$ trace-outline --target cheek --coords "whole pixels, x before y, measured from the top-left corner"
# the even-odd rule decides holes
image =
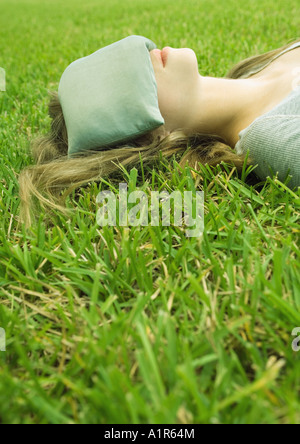
[[[168,82],[157,82],[158,102],[159,108],[162,115],[168,128],[170,123],[172,126],[177,125],[181,122],[183,117],[186,112],[186,106],[188,98],[187,92],[183,84],[178,81],[178,79],[169,80]]]
[[[157,88],[158,104],[162,114],[169,114],[174,112],[174,110],[178,111],[178,105],[179,98],[181,94],[181,90],[182,86],[178,80],[178,79],[168,76],[170,77],[166,77],[158,78],[157,83]]]
[[[170,89],[169,85],[165,85],[161,82],[160,81],[157,85],[158,103],[161,112],[163,116],[167,114],[168,114],[169,110],[173,108],[173,103],[172,105],[173,99],[173,95],[171,90]]]
[[[191,100],[193,99],[195,87],[197,82],[197,78],[199,75],[197,61],[194,51],[186,49],[175,50],[174,55],[170,54],[165,70],[155,70],[155,74],[157,85],[158,103],[160,111],[164,119],[167,130],[170,130],[175,127],[180,127],[185,123],[189,113]]]

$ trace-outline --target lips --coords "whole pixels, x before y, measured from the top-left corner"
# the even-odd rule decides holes
[[[158,48],[152,50],[152,51],[156,56],[159,61],[163,64],[163,66],[164,68],[166,64],[169,51],[172,48],[170,47],[164,47],[163,50],[156,49]]]
[[[156,58],[162,63],[162,59],[161,50],[160,50],[156,48],[157,49],[154,49],[150,52],[154,53]]]
[[[167,61],[168,55],[171,48],[172,47],[164,47],[162,51],[161,50],[161,55],[163,63],[163,66],[165,66]]]

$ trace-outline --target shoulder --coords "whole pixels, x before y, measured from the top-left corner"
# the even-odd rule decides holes
[[[300,186],[300,114],[270,114],[259,117],[251,125],[240,133],[240,139],[236,146],[237,153],[245,153],[249,150],[251,156],[258,165],[254,172],[264,181],[268,175],[272,177],[278,172],[278,178],[283,181],[288,173],[292,175],[292,179],[288,186]]]
[[[276,142],[280,143],[284,139],[282,138],[291,140],[295,137],[295,141],[299,147],[300,121],[300,115],[278,114],[268,115],[262,116],[255,120],[247,129],[243,135],[247,138],[258,138],[260,137],[267,141],[272,140],[273,143]]]
[[[290,132],[299,134],[300,102],[300,88],[296,88],[279,104],[271,110],[256,119],[246,128],[239,133],[240,142],[252,137],[262,137],[265,139],[270,138],[278,140],[279,143],[283,136],[288,137]],[[238,141],[237,148],[240,149],[240,144]]]

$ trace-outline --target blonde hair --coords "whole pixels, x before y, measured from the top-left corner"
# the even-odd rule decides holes
[[[129,168],[139,165],[141,158],[144,166],[157,160],[160,152],[167,158],[179,154],[183,155],[178,165],[183,166],[187,164],[195,168],[199,162],[204,165],[215,166],[223,162],[231,164],[241,173],[246,155],[239,155],[219,137],[215,135],[199,134],[188,136],[180,129],[172,132],[162,139],[155,131],[147,134],[130,143],[108,150],[89,151],[72,158],[68,158],[68,142],[66,126],[57,93],[52,91],[49,106],[49,114],[52,119],[50,133],[33,141],[31,148],[35,164],[27,167],[21,171],[19,176],[20,198],[20,220],[25,223],[26,228],[30,227],[38,212],[36,201],[47,211],[58,210],[65,214],[70,214],[70,209],[66,209],[65,202],[66,198],[74,190],[91,182],[98,181],[120,170],[119,164]],[[251,77],[253,71],[258,69],[283,50],[300,40],[300,38],[279,48],[260,55],[250,57],[238,63],[224,77],[234,79]],[[249,156],[245,166],[253,165],[253,160]]]

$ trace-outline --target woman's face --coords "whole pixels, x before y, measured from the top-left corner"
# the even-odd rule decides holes
[[[154,71],[157,84],[158,103],[161,114],[165,121],[164,129],[167,133],[175,129],[184,129],[189,127],[192,120],[193,112],[193,107],[196,103],[195,99],[199,82],[199,76],[197,58],[195,52],[190,48],[175,49],[170,47],[166,47],[161,51],[157,49],[150,51],[150,55]]]

